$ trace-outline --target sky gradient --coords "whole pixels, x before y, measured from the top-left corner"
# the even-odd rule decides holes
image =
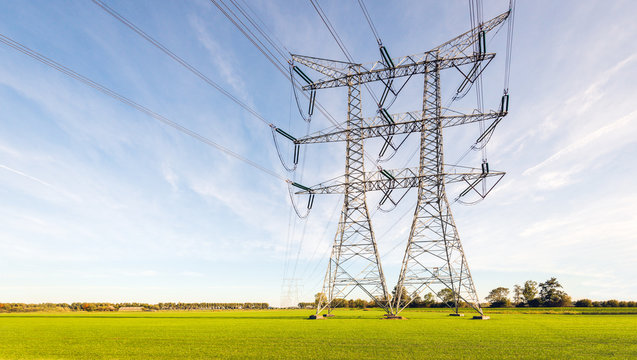
[[[292,216],[286,183],[235,160],[6,46],[0,47],[0,302],[146,301],[265,301],[278,306],[283,278],[300,278],[302,300],[310,301],[321,286],[342,199],[335,195],[318,197],[307,223]],[[636,3],[629,1],[519,1],[516,16],[510,91],[510,113],[499,126],[488,147],[490,168],[508,173],[486,200],[474,206],[453,205],[452,209],[480,298],[499,285],[511,288],[531,278],[539,282],[555,276],[573,298],[637,300],[637,193],[635,189],[637,142],[637,110],[634,99],[637,78]],[[100,9],[90,1],[1,2],[0,32],[283,176],[289,177],[278,160],[269,128]],[[295,107],[289,83],[209,1],[110,1],[106,3],[278,126],[300,136],[307,130]],[[417,1],[369,1],[367,7],[392,57],[426,51],[470,28],[468,2]],[[345,59],[308,1],[249,1],[271,32],[290,52],[341,60]],[[374,214],[374,226],[389,288],[396,282],[415,198],[414,191],[392,212]],[[378,61],[378,47],[356,2],[320,1],[356,61]],[[339,143],[307,146],[303,151],[303,168],[294,179],[309,186],[343,174],[344,145]],[[485,73],[485,106],[496,109],[502,93],[505,28],[487,46],[498,54]],[[468,127],[445,132],[445,159],[454,164],[478,135],[478,127]],[[422,77],[413,80],[391,112],[413,111],[421,108]],[[347,94],[341,90],[323,90],[317,97],[338,120],[344,120]],[[410,138],[390,167],[401,167],[418,144]],[[485,3],[485,20],[507,10],[508,0]],[[332,125],[318,114],[310,125],[312,132]],[[453,93],[456,79],[452,73],[442,84],[444,94]],[[460,164],[479,168],[479,153],[471,153]],[[472,112],[471,100],[457,103],[457,111]],[[369,194],[368,203],[373,213],[379,200],[378,194]],[[374,115],[367,95],[363,114]],[[375,154],[379,143],[369,142],[368,151]]]

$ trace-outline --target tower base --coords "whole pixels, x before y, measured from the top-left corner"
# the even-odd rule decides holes
[[[321,315],[312,314],[314,315],[310,315],[309,318],[310,319],[321,320],[325,318]]]
[[[480,320],[489,320],[490,318],[490,316],[484,315],[481,315],[477,316],[473,316],[473,319]]]
[[[463,317],[466,315],[462,313],[452,313],[448,315],[451,316]]]
[[[384,319],[393,320],[405,320],[407,319],[401,316],[397,315],[384,314]]]

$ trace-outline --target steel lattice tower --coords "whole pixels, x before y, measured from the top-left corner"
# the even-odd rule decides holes
[[[490,122],[487,131],[491,131],[508,112],[508,95],[503,96],[500,110],[480,113],[444,115],[441,103],[440,72],[446,69],[458,69],[468,84],[472,84],[494,57],[494,53],[486,53],[485,35],[508,18],[508,11],[425,53],[393,59],[383,55],[383,60],[368,65],[297,55],[292,55],[293,61],[324,75],[323,79],[313,81],[294,66],[308,84],[302,88],[313,93],[321,89],[347,86],[348,90],[348,112],[346,122],[336,127],[294,140],[295,145],[342,141],[346,142],[346,162],[344,175],[336,179],[304,189],[296,194],[345,194],[344,202],[323,286],[324,299],[320,299],[315,316],[327,309],[328,315],[337,301],[346,297],[358,287],[391,316],[395,316],[426,289],[450,289],[456,314],[460,302],[465,301],[482,315],[478,298],[446,194],[445,185],[451,183],[466,183],[466,190],[480,193],[479,184],[489,179],[499,181],[505,173],[489,171],[488,166],[459,172],[443,163],[443,128],[478,122]],[[388,197],[394,189],[418,188],[417,203],[394,298],[388,292],[366,200],[366,191],[381,191]],[[377,117],[362,119],[361,86],[374,81],[388,82],[401,77],[411,77],[419,74],[425,75],[422,110],[390,115],[386,110],[380,108]],[[366,172],[364,165],[364,139],[380,137],[386,140],[396,135],[420,132],[420,158],[418,168],[382,169]]]

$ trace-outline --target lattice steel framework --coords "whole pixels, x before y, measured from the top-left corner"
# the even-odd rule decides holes
[[[357,287],[361,289],[381,307],[387,309],[390,303],[384,276],[372,227],[366,200],[366,174],[364,168],[364,149],[361,129],[363,125],[360,86],[353,81],[357,76],[351,76],[352,81],[348,82],[348,106],[346,148],[346,162],[343,186],[344,194],[344,202],[323,288],[323,293],[327,295],[326,301],[319,301],[317,308],[317,314],[326,308],[331,312],[333,301],[344,298]],[[360,73],[360,69],[353,64],[350,68],[352,75]]]
[[[346,123],[299,139],[294,139],[295,144],[304,144],[346,141],[346,164],[343,176],[298,192],[298,194],[346,194],[323,286],[324,298],[318,299],[317,316],[323,311],[331,312],[336,302],[347,297],[356,287],[364,292],[390,315],[396,315],[425,290],[448,289],[452,295],[452,303],[457,314],[460,302],[464,301],[482,314],[475,288],[452,215],[444,184],[452,182],[467,182],[467,191],[475,190],[478,183],[492,178],[497,183],[505,173],[489,171],[488,166],[463,172],[448,171],[444,165],[442,128],[481,121],[490,122],[488,129],[493,128],[507,113],[504,98],[499,110],[473,114],[444,116],[441,104],[440,72],[445,69],[458,69],[471,84],[496,54],[483,51],[473,52],[473,45],[485,41],[485,35],[507,19],[511,12],[506,12],[425,53],[365,65],[298,55],[291,56],[294,61],[326,76],[322,79],[308,83],[303,89],[314,92],[318,89],[346,86],[348,90],[348,114]],[[414,187],[418,189],[417,203],[394,298],[388,293],[366,200],[366,192],[378,190],[388,194],[395,189],[407,189]],[[368,82],[391,80],[424,73],[424,89],[422,110],[362,119],[360,86]],[[364,163],[364,139],[380,137],[386,139],[390,136],[414,132],[421,133],[419,167],[365,172]],[[459,69],[463,66],[472,66],[465,74]]]
[[[418,185],[418,197],[415,212],[398,282],[396,288],[396,295],[393,300],[395,312],[398,313],[427,288],[437,294],[436,284],[452,291],[454,307],[457,314],[460,300],[464,301],[482,314],[479,301],[451,211],[445,190],[443,144],[441,113],[440,72],[438,66],[434,65],[433,71],[425,73],[423,104],[423,123],[421,135],[419,175],[421,179]],[[404,297],[402,293],[407,293],[409,297]]]

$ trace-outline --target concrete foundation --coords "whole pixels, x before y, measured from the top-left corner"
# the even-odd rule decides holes
[[[318,315],[318,316],[314,314],[312,315],[311,316],[310,314],[309,319],[312,319],[321,320],[325,318],[321,315]]]
[[[465,315],[466,314],[458,313],[453,313],[449,314],[449,316],[453,316],[464,317]]]
[[[482,320],[486,320],[490,319],[490,316],[482,315],[478,315],[480,316],[473,316],[473,319]]]
[[[393,320],[405,320],[407,319],[403,317],[398,315],[390,315],[386,314],[385,316],[384,314],[384,319]]]

